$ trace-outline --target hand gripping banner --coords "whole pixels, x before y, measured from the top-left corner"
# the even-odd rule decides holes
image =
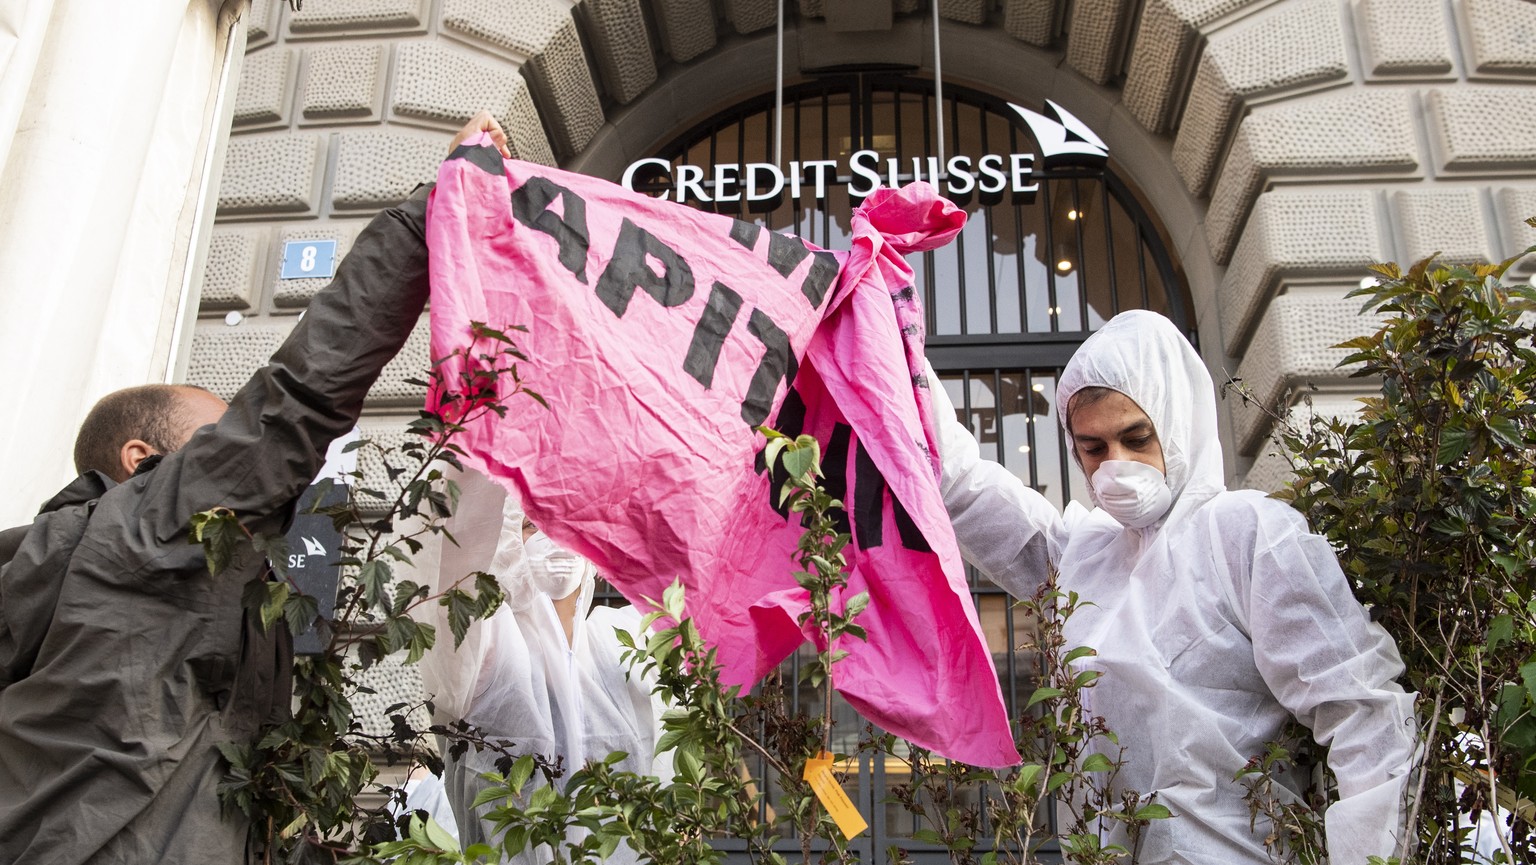
[[[522,378],[550,407],[518,400],[503,419],[487,414],[457,439],[472,466],[506,486],[553,539],[591,559],[616,588],[642,608],[678,577],[685,585],[689,616],[717,651],[726,683],[750,687],[807,638],[796,622],[810,601],[790,573],[801,526],[776,509],[778,482],[763,469],[761,424],[820,440],[827,488],[845,502],[850,564],[846,597],[867,590],[871,603],[858,620],[869,640],[843,637],[834,681],[851,706],[882,728],[950,758],[991,768],[1018,762],[993,664],[981,632],[941,494],[922,363],[922,312],[902,253],[939,247],[960,231],[965,215],[923,183],[874,193],[852,216],[852,250],[833,254],[748,223],[631,193],[604,181],[500,157],[483,139],[458,149],[441,169],[427,219],[431,280],[431,347],[447,382],[458,382],[474,321],[499,329],[521,324]]]

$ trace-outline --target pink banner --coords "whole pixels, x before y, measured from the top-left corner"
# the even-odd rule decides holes
[[[504,419],[478,421],[459,440],[471,465],[506,485],[553,538],[588,557],[624,595],[642,606],[678,577],[686,585],[689,614],[717,651],[727,682],[750,687],[806,639],[795,622],[809,601],[790,573],[801,527],[776,509],[778,483],[762,469],[760,424],[820,439],[827,487],[845,502],[851,564],[846,597],[867,590],[871,604],[858,620],[869,640],[845,638],[836,646],[851,653],[835,669],[837,688],[855,709],[884,729],[953,759],[986,767],[1018,762],[990,654],[984,642],[940,492],[922,366],[922,313],[902,253],[944,245],[961,229],[965,215],[923,183],[874,193],[852,216],[852,250],[833,254],[744,222],[631,193],[608,182],[502,158],[491,147],[466,145],[443,165],[429,208],[432,353],[441,359],[470,344],[470,322],[529,328],[516,339],[530,359],[519,367],[528,386],[546,398],[550,411],[520,399]],[[452,359],[442,366],[451,383],[464,368]]]

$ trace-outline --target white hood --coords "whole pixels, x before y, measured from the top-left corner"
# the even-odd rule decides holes
[[[1225,470],[1218,435],[1214,386],[1206,367],[1189,342],[1166,317],[1143,309],[1119,313],[1085,341],[1066,366],[1057,388],[1057,408],[1068,443],[1072,444],[1070,431],[1066,429],[1067,407],[1074,394],[1087,387],[1106,387],[1126,395],[1145,411],[1155,426],[1163,452],[1167,479],[1175,500],[1169,514],[1159,525],[1172,523],[1224,489]],[[1090,483],[1089,494],[1098,504]]]

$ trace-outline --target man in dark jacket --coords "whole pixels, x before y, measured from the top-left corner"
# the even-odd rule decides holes
[[[291,642],[281,630],[266,633],[242,611],[242,588],[265,573],[262,557],[247,546],[217,579],[209,574],[201,547],[188,543],[190,516],[219,506],[232,510],[250,532],[279,533],[290,519],[296,500],[320,468],[329,442],[352,428],[378,372],[405,341],[428,299],[427,256],[424,240],[426,189],[419,189],[406,202],[377,216],[359,236],[331,286],[317,295],[285,343],[227,405],[198,389],[170,388],[167,423],[101,444],[102,459],[82,464],[83,474],[46,505],[0,572],[0,863],[71,865],[78,863],[155,863],[209,865],[244,861],[250,827],[239,814],[223,813],[215,791],[223,772],[218,744],[251,741],[264,720],[283,718],[290,706]],[[481,113],[453,141],[483,129],[502,135],[489,114]]]

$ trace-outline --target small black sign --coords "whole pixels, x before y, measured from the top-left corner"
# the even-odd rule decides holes
[[[331,634],[329,622],[334,613],[336,594],[339,582],[341,534],[334,528],[331,517],[323,513],[310,513],[315,509],[319,486],[311,485],[302,496],[291,527],[285,536],[288,548],[287,572],[293,583],[305,594],[317,598],[320,617],[314,626],[293,634],[295,654],[314,655],[322,653],[329,642]],[[349,488],[341,484],[333,484],[318,507],[325,508],[346,503]]]

